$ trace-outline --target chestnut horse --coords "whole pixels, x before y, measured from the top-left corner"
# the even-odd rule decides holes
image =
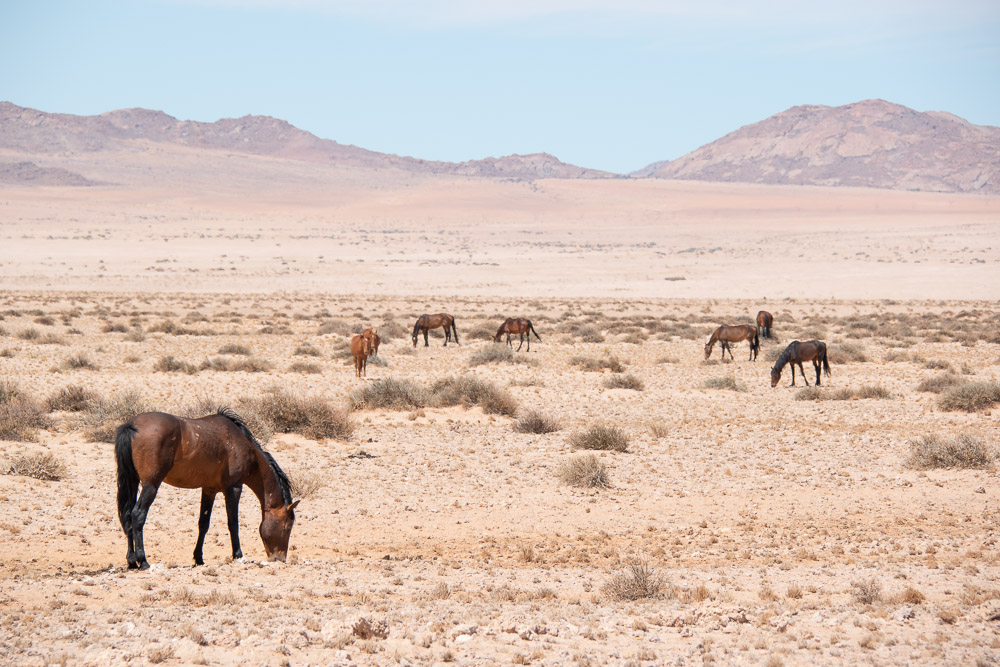
[[[453,333],[454,335],[455,343],[459,345],[457,330],[455,326],[455,319],[452,315],[443,313],[432,315],[425,314],[420,316],[415,323],[412,334],[413,347],[417,347],[418,335],[422,331],[425,343],[425,347],[429,346],[428,337],[428,330],[440,327],[444,328],[445,336],[444,347],[451,339]]]
[[[717,341],[721,343],[722,358],[724,359],[727,350],[732,358],[730,343],[748,340],[750,344],[750,356],[747,360],[755,360],[759,349],[759,339],[756,328],[752,325],[742,324],[744,325],[720,325],[713,333],[705,348],[705,360],[709,359],[714,345]]]
[[[262,518],[259,530],[268,559],[285,561],[290,535],[295,519],[294,510],[300,501],[292,501],[289,480],[271,455],[263,449],[240,416],[228,408],[220,408],[217,413],[197,419],[190,419],[159,412],[142,413],[119,427],[116,432],[115,453],[117,464],[117,500],[120,522],[128,540],[127,564],[129,569],[149,569],[143,539],[144,524],[161,483],[188,489],[201,488],[202,494],[198,524],[199,532],[194,554],[195,565],[203,565],[203,545],[216,495],[223,492],[234,559],[243,558],[239,540],[239,500],[245,483],[261,501]]]
[[[381,340],[377,332],[377,329],[367,328],[360,334],[368,339],[370,348],[371,348],[370,356],[377,356]]]
[[[816,372],[816,385],[821,386],[820,368],[822,367],[828,378],[831,373],[827,357],[827,347],[825,343],[816,339],[805,342],[793,341],[786,348],[778,358],[770,372],[772,389],[780,380],[782,369],[786,364],[790,364],[792,375],[792,382],[790,386],[795,386],[795,364],[798,364],[804,383],[809,386],[802,364],[803,361],[812,361]]]
[[[357,334],[352,337],[350,344],[350,350],[353,357],[356,371],[356,377],[361,378],[363,373],[366,378],[367,357],[370,356],[372,347],[371,339],[363,334]]]
[[[771,329],[773,321],[773,317],[769,312],[761,310],[757,313],[756,320],[759,335],[765,338],[771,339]]]
[[[520,339],[518,352],[527,337],[528,345],[527,351],[530,352],[530,339],[532,333],[539,341],[541,340],[534,328],[530,320],[523,318],[508,318],[498,329],[493,341],[499,343],[504,334],[506,334],[506,342],[512,349],[511,334],[518,334]]]

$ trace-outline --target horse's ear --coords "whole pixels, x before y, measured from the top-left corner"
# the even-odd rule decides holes
[[[296,500],[285,508],[288,511],[294,510],[299,504],[300,503],[301,499],[297,500]]]

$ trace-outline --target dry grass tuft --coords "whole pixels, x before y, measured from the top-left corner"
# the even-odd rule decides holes
[[[859,604],[866,605],[872,605],[883,601],[882,584],[877,578],[872,577],[864,580],[852,583],[851,595],[853,600]]]
[[[269,387],[261,397],[240,399],[239,405],[249,407],[271,423],[275,432],[289,433],[294,432],[314,440],[330,438],[341,440],[349,439],[353,433],[354,425],[347,412],[336,408],[326,399],[316,396],[299,396],[286,389],[278,387]]]
[[[491,344],[480,348],[469,357],[467,365],[471,367],[492,363],[509,363],[535,365],[538,361],[524,355],[516,355],[510,346]]]
[[[910,442],[910,452],[905,462],[908,467],[916,469],[949,468],[978,469],[988,468],[998,457],[997,449],[989,447],[981,438],[967,434],[960,434],[954,438],[949,439],[936,435],[927,435]]]
[[[46,399],[46,406],[49,412],[59,411],[82,412],[87,409],[88,404],[93,401],[98,399],[98,394],[95,392],[77,385],[69,385],[58,390]]]
[[[619,427],[607,425],[595,425],[584,431],[580,431],[571,435],[569,439],[570,445],[575,449],[598,450],[606,450],[620,452],[626,452],[629,444],[629,438],[626,432]]]
[[[627,373],[616,373],[607,377],[603,383],[603,387],[611,389],[628,389],[638,391],[643,391],[645,386],[642,380],[633,374]]]
[[[154,371],[161,372],[180,372],[192,375],[197,374],[199,368],[194,365],[177,359],[171,355],[164,355],[154,365]]]
[[[311,356],[322,356],[320,350],[313,346],[309,344],[302,344],[297,347],[293,353],[294,355]]]
[[[512,416],[516,414],[518,404],[512,394],[492,383],[472,375],[467,375],[458,377],[449,377],[436,381],[431,388],[432,399],[435,405],[442,406],[462,405],[466,407],[479,406],[487,413],[491,413]]]
[[[150,406],[136,390],[126,390],[110,398],[99,397],[89,403],[84,414],[84,422],[88,427],[85,431],[86,436],[95,442],[113,442],[117,428],[139,414],[150,410]]]
[[[664,579],[651,567],[645,561],[637,560],[631,560],[624,571],[615,575],[601,587],[602,593],[606,599],[613,601],[633,601],[647,599],[659,599],[664,597],[666,586]]]
[[[218,350],[218,354],[252,356],[252,351],[247,346],[230,342],[229,344],[224,345]]]
[[[80,353],[75,355],[72,355],[62,362],[60,366],[63,370],[76,370],[80,369],[97,370],[98,366],[90,358],[86,353]]]
[[[322,373],[322,367],[317,363],[297,361],[292,363],[289,367],[289,372],[294,372],[306,374],[317,374]]]
[[[515,431],[522,433],[544,434],[558,431],[563,427],[558,420],[551,418],[536,410],[532,409],[521,414],[515,424]]]
[[[932,377],[925,379],[916,387],[917,391],[935,393],[941,393],[964,382],[960,376],[950,371],[948,371]]]
[[[729,375],[720,377],[710,378],[703,383],[703,387],[714,389],[724,389],[741,392],[747,391],[747,387],[733,376]]]
[[[214,357],[203,362],[200,368],[217,371],[236,372],[247,372],[251,373],[264,372],[271,370],[272,366],[267,360],[255,357],[235,358],[228,358]]]
[[[425,407],[430,401],[429,391],[409,380],[399,380],[392,377],[387,377],[371,382],[351,393],[351,404],[353,409],[377,409],[406,410]]]
[[[560,465],[557,474],[562,482],[569,485],[590,488],[611,488],[610,476],[605,465],[594,453],[575,457]]]
[[[293,497],[299,499],[303,499],[313,495],[326,485],[323,475],[307,469],[302,469],[289,472],[289,477],[290,487]]]
[[[994,382],[979,381],[963,383],[945,391],[939,399],[938,404],[941,410],[973,412],[985,409],[1000,401],[1000,383]]]
[[[608,355],[600,358],[581,356],[572,356],[569,361],[570,365],[576,366],[585,371],[596,371],[609,370],[615,373],[619,373],[624,372],[625,368],[621,361],[613,355]]]
[[[864,346],[849,342],[843,342],[836,345],[829,346],[828,353],[828,361],[832,364],[844,364],[854,362],[866,362],[868,358]]]
[[[50,421],[42,408],[34,398],[21,390],[18,385],[8,381],[3,381],[0,385],[0,440],[34,441],[37,437],[37,430],[50,426]]]
[[[363,640],[371,639],[375,638],[380,639],[386,639],[389,635],[388,625],[383,621],[378,621],[374,623],[369,622],[366,618],[362,618],[352,626],[352,634],[357,637]]]
[[[24,476],[46,481],[60,481],[66,476],[66,467],[59,459],[50,453],[41,453],[20,455],[11,459],[3,469],[3,474]]]

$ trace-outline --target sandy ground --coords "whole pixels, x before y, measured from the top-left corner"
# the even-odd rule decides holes
[[[759,361],[746,361],[746,342],[736,345],[734,363],[704,362],[703,343],[716,320],[746,320],[761,304],[747,301],[457,298],[447,304],[457,317],[462,346],[412,347],[402,326],[439,301],[288,294],[15,293],[3,296],[0,371],[42,400],[64,386],[79,384],[106,396],[135,388],[156,408],[176,412],[204,397],[230,403],[272,385],[346,404],[350,392],[386,376],[428,385],[444,375],[472,373],[510,391],[523,410],[534,408],[561,422],[561,430],[545,435],[515,433],[513,418],[462,407],[355,411],[352,438],[317,442],[295,434],[277,434],[268,446],[286,472],[309,487],[299,508],[289,563],[268,563],[256,532],[259,505],[245,492],[241,514],[244,561],[232,562],[220,500],[206,546],[206,567],[191,567],[199,493],[163,487],[146,526],[151,571],[123,572],[125,541],[117,522],[112,445],[89,442],[78,414],[58,411],[36,442],[1,442],[4,459],[47,450],[67,464],[60,482],[1,475],[0,641],[4,663],[325,664],[816,664],[991,664],[1000,654],[997,621],[987,620],[1000,610],[996,470],[913,470],[906,465],[911,440],[930,433],[971,434],[996,443],[997,412],[945,412],[936,407],[937,395],[915,390],[943,364],[978,380],[1000,378],[1000,344],[980,340],[979,330],[998,317],[996,302],[794,301],[773,305],[780,340],[819,335],[829,342],[834,363],[827,391],[880,385],[891,398],[836,401],[795,401],[796,389],[769,386],[767,369],[783,343],[765,342]],[[619,425],[631,437],[627,453],[601,452],[613,487],[586,490],[559,482],[559,467],[575,456],[569,436],[598,423]],[[471,365],[498,313],[529,311],[543,339],[516,357],[527,362]],[[338,355],[346,336],[320,330],[369,323],[404,333],[386,342],[366,382]],[[227,344],[241,344],[272,364],[270,372],[156,372],[153,365],[165,354],[197,365]],[[609,599],[605,587],[636,558],[663,581],[660,598],[632,602]],[[605,388],[608,371],[583,371],[572,359],[616,356],[644,384],[641,390]],[[387,638],[366,638],[351,631],[362,618],[387,629]],[[61,370],[65,358],[86,352],[96,369]],[[747,390],[707,389],[705,381],[730,375]],[[578,328],[590,323],[603,332],[604,342],[581,342]],[[107,329],[110,322],[149,330],[144,339]],[[205,335],[153,332],[165,320]],[[293,362],[317,363],[320,373],[288,372]],[[899,317],[919,317],[921,325],[883,328]],[[878,593],[866,603],[859,591],[866,583]],[[306,343],[320,354],[306,357],[294,352]],[[838,361],[838,348],[866,361]]]
[[[353,411],[350,439],[315,441],[296,433],[276,434],[266,446],[303,490],[288,563],[267,563],[257,531],[259,504],[249,491],[240,504],[244,561],[232,562],[221,500],[205,546],[206,567],[192,568],[199,493],[163,487],[153,507],[146,532],[152,570],[125,573],[125,541],[117,522],[112,447],[88,438],[82,414],[57,410],[35,438],[0,442],[2,468],[21,454],[53,453],[66,467],[59,482],[0,474],[0,663],[7,664],[673,664],[994,664],[1000,656],[997,474],[995,470],[912,469],[907,463],[912,441],[928,434],[977,436],[996,447],[999,411],[948,412],[917,385],[950,369],[964,380],[999,379],[1000,199],[847,189],[781,188],[659,182],[498,182],[316,177],[316,166],[211,164],[161,160],[154,188],[146,165],[125,166],[107,177],[124,187],[0,189],[0,378],[41,401],[72,384],[108,397],[136,389],[153,409],[180,412],[201,399],[232,403],[275,386],[344,407],[353,391],[387,376],[427,386],[448,375],[475,374],[562,424],[551,434],[518,433],[514,418],[465,407]],[[880,386],[888,398],[796,401],[797,389],[769,386],[768,369],[785,342],[816,337],[829,342],[833,369],[826,392]],[[618,425],[630,436],[626,453],[601,452],[612,487],[588,490],[561,482],[559,470],[581,454],[570,445],[572,435],[597,424]],[[704,361],[703,344],[717,323],[748,322],[761,307],[775,313],[778,342],[765,342],[759,361],[748,362],[746,342],[735,346],[735,362]],[[526,363],[470,364],[504,316],[530,316],[543,340],[516,355]],[[342,350],[351,328],[377,324],[388,339],[366,380],[356,380]],[[265,371],[157,372],[166,355],[197,367],[233,343],[270,364]],[[407,335],[417,314],[442,311],[454,313],[463,345],[411,348]],[[638,561],[662,584],[653,599],[616,601],[607,587]],[[584,371],[575,358],[604,359],[612,355],[642,384],[640,389],[607,388],[610,371]],[[705,382],[731,377],[744,391],[710,388]],[[353,629],[362,618],[384,631],[374,637]],[[83,353],[94,368],[66,365]]]

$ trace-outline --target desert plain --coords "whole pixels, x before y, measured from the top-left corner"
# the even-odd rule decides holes
[[[858,189],[635,181],[541,181],[381,177],[320,179],[314,169],[274,160],[281,187],[228,157],[175,181],[166,155],[156,182],[83,188],[7,187],[0,189],[0,369],[6,393],[37,405],[38,426],[0,444],[0,662],[7,664],[469,664],[605,665],[995,664],[1000,656],[1000,492],[995,465],[939,468],[914,458],[921,442],[978,442],[995,459],[1000,412],[990,402],[966,410],[943,401],[949,387],[1000,381],[1000,198]],[[244,492],[240,514],[244,560],[232,561],[222,502],[217,502],[202,567],[193,567],[199,493],[162,486],[145,527],[150,571],[125,571],[125,538],[117,521],[114,447],[103,439],[120,404],[183,414],[222,404],[264,412],[258,435],[291,479],[300,503],[287,562],[267,562],[257,531],[260,506]],[[769,384],[769,368],[788,342],[815,338],[828,342],[832,372],[818,389]],[[750,322],[761,308],[774,314],[774,335],[751,362],[746,342],[734,344],[732,362],[703,347],[717,324]],[[325,406],[320,418],[340,428],[333,437],[267,424],[267,408],[281,397]],[[417,315],[444,311],[455,315],[461,345],[444,345],[440,334],[414,348],[409,334]],[[490,336],[507,315],[529,317],[542,339],[508,355]],[[360,380],[344,348],[351,334],[378,326],[384,343]],[[448,379],[480,379],[491,399],[442,400],[434,385]],[[579,437],[598,425],[621,430],[625,451],[580,449]],[[387,408],[373,403],[391,380],[416,389],[411,403]],[[577,486],[571,466],[584,460],[604,473],[603,486]],[[57,480],[15,473],[17,460],[49,461]],[[530,413],[556,430],[533,429]]]

